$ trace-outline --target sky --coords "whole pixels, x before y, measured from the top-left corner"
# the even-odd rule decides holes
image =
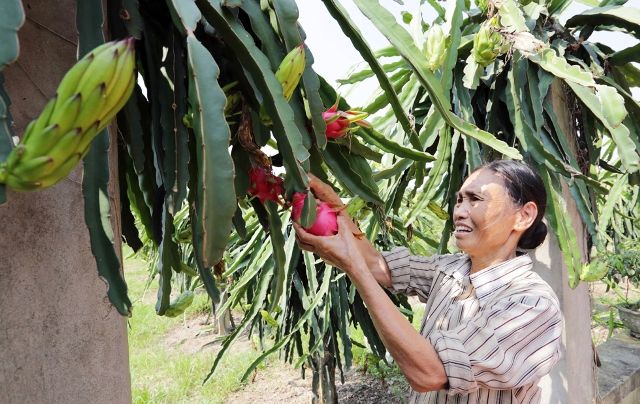
[[[362,59],[349,40],[342,32],[336,21],[330,16],[323,3],[319,0],[300,0],[298,4],[300,14],[299,20],[307,35],[306,43],[313,53],[315,61],[314,69],[332,84],[337,85],[336,80],[347,76],[350,71],[356,64],[360,63],[360,68],[366,67],[363,63]],[[357,8],[351,0],[341,0],[340,4],[345,8],[371,47],[377,49],[388,46],[389,42]],[[596,31],[589,40],[602,42],[615,50],[619,50],[639,43],[632,36],[622,33],[600,32]],[[378,87],[374,78],[349,92],[344,89],[338,91],[351,103],[352,107],[364,106]],[[380,0],[381,4],[391,10],[395,15],[399,15],[401,10],[412,7],[415,16],[415,9],[420,2],[413,0],[405,0],[406,7],[393,0]],[[569,17],[590,8],[575,2],[559,17],[562,23]],[[436,15],[429,5],[425,4],[422,8],[424,19],[430,23]],[[640,0],[629,0],[626,5],[640,8]],[[640,89],[636,88],[633,92],[635,98],[640,100]]]

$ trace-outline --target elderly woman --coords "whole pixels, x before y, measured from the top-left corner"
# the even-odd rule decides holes
[[[405,247],[380,254],[367,240],[355,237],[360,231],[343,209],[338,214],[339,233],[335,236],[321,237],[311,235],[298,225],[294,224],[300,246],[343,270],[355,285],[366,304],[380,337],[412,388],[409,403],[540,403],[541,392],[537,384],[541,377],[548,373],[559,359],[562,318],[557,298],[551,288],[532,269],[532,260],[524,250],[535,248],[545,240],[547,229],[542,221],[546,204],[546,193],[540,177],[528,165],[516,161],[500,160],[482,166],[470,175],[459,190],[453,213],[455,242],[461,253],[426,257],[412,256]],[[395,293],[415,295],[427,305],[419,334],[387,296],[382,286]],[[310,186],[316,197],[338,207],[342,205],[340,199],[328,185],[313,177]]]

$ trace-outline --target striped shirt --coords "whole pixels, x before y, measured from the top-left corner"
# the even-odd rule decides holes
[[[557,298],[549,285],[533,272],[531,258],[526,254],[470,274],[471,262],[466,254],[437,255],[429,257],[411,256],[407,248],[399,247],[383,254],[391,273],[393,293],[416,295],[426,306],[420,332],[433,345],[443,364],[448,380],[447,390],[422,393],[411,390],[408,402],[424,404],[443,403],[540,403],[541,391],[537,384],[541,377],[548,373],[560,358],[562,316]]]

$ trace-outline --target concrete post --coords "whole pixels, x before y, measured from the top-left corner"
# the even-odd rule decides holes
[[[106,284],[98,276],[84,219],[81,187],[82,171],[78,168],[71,176],[52,188],[32,193],[7,193],[8,202],[0,207],[0,403],[127,403],[131,401],[126,322],[106,299]],[[19,60],[5,70],[5,84],[12,100],[11,111],[15,120],[16,133],[21,134],[27,123],[38,115],[46,100],[54,95],[57,84],[64,73],[75,61],[77,37],[75,26],[75,0],[51,1],[43,0],[23,1],[28,19],[20,32],[21,51]],[[120,235],[118,212],[113,210],[114,234]],[[117,193],[112,193],[112,206],[118,203]],[[117,176],[111,175],[116,182],[110,184],[111,189],[117,189]],[[115,149],[110,157],[115,161]]]
[[[534,269],[552,286],[560,301],[564,317],[563,348],[563,359],[550,375],[544,378],[540,384],[543,389],[542,403],[551,404],[580,404],[591,403],[595,396],[595,383],[594,356],[591,335],[591,308],[588,284],[582,283],[574,290],[568,286],[567,270],[555,235],[551,233],[543,245],[537,248],[534,258],[535,264]],[[571,144],[575,146],[575,140],[572,136],[575,130],[568,108],[568,103],[560,82],[556,81],[551,87],[551,100],[563,130]],[[588,250],[587,239],[587,232],[583,224],[575,203],[564,183],[563,185],[563,195],[568,213],[573,223],[584,262],[586,262]]]

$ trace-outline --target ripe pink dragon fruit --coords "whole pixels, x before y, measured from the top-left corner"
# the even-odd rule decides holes
[[[325,202],[320,202],[316,208],[316,219],[312,226],[304,229],[308,232],[314,235],[321,236],[330,236],[338,233],[337,214],[329,204]],[[293,193],[292,210],[292,219],[297,222],[298,222],[302,214],[304,203],[306,197],[306,193]]]
[[[262,167],[254,167],[249,171],[250,182],[250,186],[248,190],[248,193],[256,197],[264,204],[266,200],[271,200],[281,205],[280,197],[283,193],[283,179],[279,177]]]
[[[354,123],[359,126],[370,127],[370,124],[363,119],[368,115],[366,112],[352,110],[346,111],[341,111],[337,109],[339,103],[337,102],[321,114],[326,124],[326,135],[328,139],[337,139],[358,128],[350,124]]]

